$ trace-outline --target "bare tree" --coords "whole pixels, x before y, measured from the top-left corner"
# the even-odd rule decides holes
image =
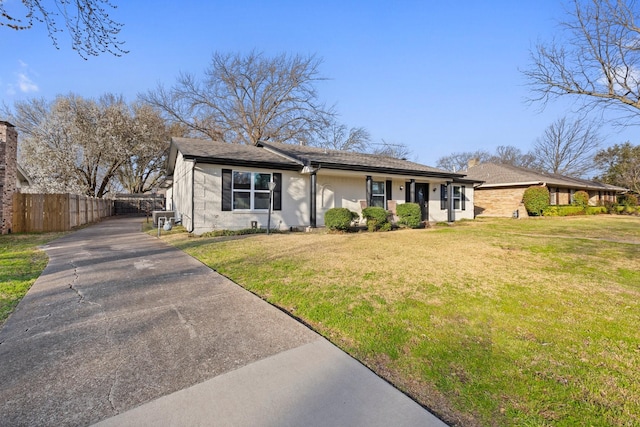
[[[594,168],[593,157],[601,142],[597,127],[594,122],[589,122],[579,119],[572,122],[563,117],[557,120],[545,129],[543,136],[537,139],[534,145],[533,154],[535,158],[535,167],[540,170],[567,176],[580,177]]]
[[[246,55],[215,53],[202,81],[191,74],[182,74],[174,87],[167,89],[161,86],[143,96],[146,102],[162,109],[169,120],[182,124],[190,129],[194,136],[204,136],[232,143],[254,144],[261,140],[274,140],[287,143],[308,144],[315,140],[319,133],[333,122],[334,112],[320,103],[315,84],[325,79],[318,74],[321,61],[314,56],[291,56],[284,54],[268,58],[262,53],[252,52]]]
[[[565,96],[575,96],[583,108],[590,110],[594,108],[603,108],[609,110],[617,110],[619,114],[617,124],[637,123],[640,106],[640,30],[635,21],[638,10],[634,0],[572,0],[570,4],[569,19],[562,23],[565,37],[550,43],[539,43],[531,53],[531,65],[524,73],[535,94],[530,98],[530,102],[541,102],[544,107],[549,100]]]
[[[119,176],[124,182],[117,186],[136,190],[148,188],[148,181],[159,174],[159,166],[168,145],[168,134],[159,113],[148,106],[136,105],[130,108],[119,95],[106,94],[97,101],[84,99],[75,95],[61,96],[51,103],[41,100],[30,100],[16,103],[15,114],[11,119],[21,133],[20,160],[34,180],[36,190],[46,192],[70,192],[102,197],[112,190]]]
[[[334,122],[321,131],[316,141],[312,144],[320,147],[337,150],[341,150],[359,152],[366,152],[370,147],[371,137],[368,131],[362,127],[353,127],[350,129],[345,125]]]
[[[110,10],[118,8],[109,0],[54,0],[48,4],[41,0],[21,0],[24,10],[14,12],[8,10],[8,6],[0,0],[0,25],[17,31],[31,29],[36,21],[45,24],[49,35],[55,47],[59,48],[57,33],[62,31],[57,21],[58,16],[62,19],[71,39],[73,49],[77,51],[79,55],[85,59],[89,56],[95,56],[107,52],[119,57],[127,52],[123,47],[124,42],[119,41],[117,37],[123,25],[113,20],[109,15]]]
[[[531,168],[535,163],[535,155],[531,153],[523,153],[519,148],[512,146],[498,146],[496,149],[495,154],[490,157],[488,161],[494,163],[510,165],[520,167]]]
[[[467,169],[470,161],[475,161],[479,163],[482,163],[490,161],[492,157],[489,152],[482,150],[478,150],[474,152],[460,152],[439,158],[436,164],[439,168],[454,172],[462,171]]]
[[[372,154],[396,158],[405,160],[409,158],[411,151],[406,144],[398,143],[392,143],[388,142],[383,139],[380,143],[372,143],[371,146],[370,153]]]

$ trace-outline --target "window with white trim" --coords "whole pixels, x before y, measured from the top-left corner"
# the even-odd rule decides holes
[[[232,189],[233,201],[233,210],[268,210],[269,206],[269,189],[268,185],[272,178],[271,173],[265,173],[238,171],[233,171]]]

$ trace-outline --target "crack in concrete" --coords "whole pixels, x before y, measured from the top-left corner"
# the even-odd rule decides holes
[[[115,415],[120,414],[116,406],[115,399],[115,389],[119,382],[119,375],[120,367],[122,364],[122,359],[116,368],[113,381],[109,390],[109,392],[107,397],[111,408]]]
[[[73,274],[74,278],[69,285],[69,289],[75,292],[78,297],[78,303],[82,303],[85,302],[92,305],[96,305],[101,307],[101,304],[87,300],[84,294],[80,289],[75,286],[76,283],[79,279],[78,266],[72,262],[68,262],[73,268]]]
[[[186,328],[189,334],[190,339],[193,339],[197,337],[197,333],[196,330],[192,324],[184,318],[182,314],[174,304],[170,304],[173,311],[175,311],[181,324]]]
[[[84,298],[84,296],[74,285],[78,280],[79,279],[78,270],[78,266],[73,263],[74,262],[69,262],[69,263],[73,268],[73,279],[69,285],[69,289],[70,289],[76,293],[79,299],[78,301],[79,303],[83,302]]]

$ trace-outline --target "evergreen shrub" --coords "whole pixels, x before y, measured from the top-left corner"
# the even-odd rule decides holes
[[[326,211],[324,218],[325,227],[329,228],[331,230],[345,231],[349,230],[354,219],[358,218],[359,216],[357,213],[353,212],[346,208],[333,208]]]
[[[406,226],[410,228],[419,228],[422,222],[421,219],[421,209],[419,204],[415,203],[406,203],[396,206],[396,212],[399,218],[398,223],[402,225]]]
[[[367,207],[362,210],[362,215],[367,221],[367,227],[369,231],[387,231],[391,230],[391,224],[388,219],[388,212],[380,207]]]
[[[585,211],[589,204],[589,196],[587,192],[582,190],[575,193],[574,192],[573,201],[573,205],[581,207]]]
[[[545,187],[537,186],[533,186],[528,188],[524,191],[523,200],[524,205],[529,215],[534,216],[538,216],[542,215],[543,210],[549,205],[549,190]]]

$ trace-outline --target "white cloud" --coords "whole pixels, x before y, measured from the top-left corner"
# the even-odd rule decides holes
[[[35,73],[29,68],[28,64],[21,60],[18,60],[18,70],[14,72],[15,79],[13,79],[13,83],[7,83],[6,90],[7,95],[13,96],[19,93],[28,94],[36,92],[40,89],[38,85],[33,79],[34,73],[37,77],[37,73]]]
[[[39,89],[38,85],[33,82],[25,73],[18,73],[18,87],[22,93],[26,93],[37,92]]]

